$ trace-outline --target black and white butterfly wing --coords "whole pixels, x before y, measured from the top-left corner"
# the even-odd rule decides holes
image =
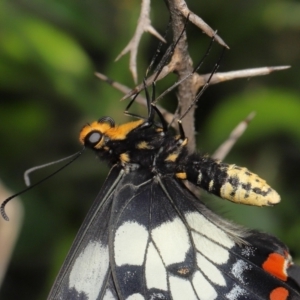
[[[181,217],[192,237],[191,242],[195,255],[194,274],[190,274],[189,278],[184,280],[186,285],[189,280],[191,285],[190,290],[195,291],[195,296],[189,299],[267,299],[274,300],[300,299],[300,281],[295,282],[296,277],[289,273],[291,260],[286,246],[275,237],[255,231],[248,231],[223,219],[208,209],[193,195],[178,182],[169,177],[165,177],[162,181]],[[295,274],[300,274],[300,268],[296,267]],[[181,285],[177,280],[177,286]]]
[[[280,278],[288,264],[282,264],[282,270],[278,271],[279,278],[263,265],[270,254],[277,253],[285,263],[286,247],[275,238],[255,232],[247,232],[215,215],[209,210],[179,182],[172,177],[159,175],[155,176],[148,171],[138,170],[125,175],[117,168],[112,170],[102,190],[87,217],[74,243],[69,255],[51,292],[49,299],[84,299],[88,300],[109,299],[124,299],[128,300],[157,299],[199,299],[203,300],[224,299],[236,300],[245,299],[300,299],[299,288],[289,277]],[[270,259],[271,266],[279,267]]]
[[[59,273],[48,297],[49,300],[58,299],[80,299],[84,300],[95,299],[110,299],[105,297],[111,293],[116,297],[114,285],[111,272],[108,242],[109,238],[109,218],[111,211],[115,188],[122,177],[122,170],[114,166],[110,172],[101,191],[96,198],[85,219],[75,239],[67,257]]]

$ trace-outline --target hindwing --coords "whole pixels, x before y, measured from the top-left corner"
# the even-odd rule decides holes
[[[145,170],[137,170],[127,174],[120,168],[114,166],[102,190],[96,199],[81,228],[51,292],[49,299],[80,299],[93,300],[124,299],[128,300],[157,299],[199,299],[203,300],[222,299],[238,300],[243,299],[300,299],[298,284],[290,278],[288,260],[288,249],[274,237],[252,231],[246,231],[224,220],[209,210],[179,181],[168,175],[153,174]],[[271,259],[274,257],[282,258],[282,268]],[[295,273],[300,273],[298,268]]]

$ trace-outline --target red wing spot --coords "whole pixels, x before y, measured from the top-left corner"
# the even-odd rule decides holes
[[[288,290],[282,287],[277,287],[279,288],[275,288],[270,294],[270,298],[268,299],[273,300],[287,300],[288,298],[289,293]]]
[[[285,261],[286,263],[285,257],[277,253],[271,253],[265,261],[262,266],[263,269],[267,272],[284,281],[288,280],[287,279],[287,276],[285,268],[286,268]]]

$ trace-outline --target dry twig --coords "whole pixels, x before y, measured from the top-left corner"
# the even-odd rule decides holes
[[[138,48],[142,35],[145,31],[152,34],[165,43],[165,40],[155,29],[151,24],[150,16],[150,0],[142,0],[141,9],[136,30],[132,38],[125,48],[121,52],[117,57],[116,61],[120,59],[124,55],[130,51],[130,61],[129,68],[132,74],[135,83],[137,83],[137,62],[136,64],[137,56],[137,52]]]
[[[250,122],[255,116],[255,112],[251,112],[248,116],[233,129],[229,136],[218,148],[211,157],[218,160],[224,160],[224,159],[231,150],[234,145],[237,141],[240,138],[247,128]]]
[[[172,72],[177,74],[178,78],[177,82],[162,94],[164,95],[177,87],[178,110],[177,111],[179,116],[184,114],[193,102],[200,88],[206,84],[208,79],[211,74],[199,74],[193,71],[193,64],[188,51],[188,46],[186,33],[182,33],[184,29],[185,23],[187,19],[208,35],[224,47],[229,48],[220,36],[217,35],[215,31],[198,16],[190,10],[184,0],[165,0],[171,17],[171,24],[173,35],[173,42],[178,42],[173,55],[168,65],[164,66],[156,80],[160,80]],[[164,40],[151,25],[150,16],[150,0],[142,0],[141,10],[136,30],[132,39],[118,57],[118,59],[127,52],[130,52],[130,70],[135,81],[137,80],[136,61],[138,46],[143,32],[147,31],[151,33],[161,40]],[[235,71],[214,73],[209,84],[214,84],[239,78],[247,78],[269,74],[274,71],[287,69],[288,65],[279,67],[271,67],[255,68]],[[189,112],[185,117],[182,122],[185,133],[189,140],[189,146],[191,150],[195,150],[194,123],[194,111],[197,105],[193,105]],[[125,95],[122,99],[130,97],[144,89],[144,84],[140,84],[132,90],[125,87],[116,82],[111,83],[106,76],[98,73],[96,74],[100,79],[104,80],[123,92]],[[163,114],[167,120],[173,120],[173,115],[163,109]],[[148,87],[153,81],[157,74],[154,74],[145,80]],[[136,102],[145,104],[143,98],[139,95]],[[182,34],[179,40],[177,38]]]

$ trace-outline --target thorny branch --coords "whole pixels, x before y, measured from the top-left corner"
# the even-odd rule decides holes
[[[176,73],[178,78],[177,83],[169,91],[177,87],[178,111],[179,116],[185,112],[195,98],[199,90],[207,81],[210,74],[206,74],[202,75],[195,72],[193,74],[193,63],[188,51],[188,45],[186,33],[184,32],[177,45],[173,55],[168,65],[164,66],[156,80],[159,81],[170,73]],[[203,32],[209,36],[214,38],[214,40],[224,47],[229,48],[219,35],[217,35],[215,31],[198,16],[190,10],[184,0],[165,0],[171,17],[171,26],[173,34],[173,42],[177,41],[178,37],[182,32],[187,18]],[[138,48],[142,34],[147,31],[154,35],[161,40],[164,41],[163,37],[152,27],[150,19],[150,0],[142,0],[141,10],[134,36],[117,58],[118,59],[129,51],[130,53],[130,70],[136,83],[137,79],[136,62]],[[266,67],[249,69],[219,73],[215,73],[211,79],[210,84],[214,84],[239,78],[266,75],[274,71],[287,69],[289,66],[280,66],[278,67]],[[194,116],[195,106],[193,106],[182,122],[186,136],[189,138],[189,144],[190,150],[195,150],[194,123]],[[122,91],[125,95],[122,99],[130,97],[143,89],[145,85],[141,84],[132,90],[116,82],[111,82],[104,74],[96,73],[97,77],[109,83],[118,89]],[[174,115],[159,107],[168,122],[174,118]],[[154,74],[147,79],[146,84],[150,85],[157,74]],[[145,99],[139,95],[136,101],[145,105]],[[219,152],[218,157],[224,156],[227,150],[222,153]],[[243,124],[249,123],[245,120]],[[232,142],[235,139],[231,138]]]
[[[130,63],[129,68],[132,74],[135,83],[137,83],[137,62],[136,64],[138,48],[142,35],[145,31],[150,33],[155,36],[162,41],[165,42],[165,40],[155,29],[151,24],[150,16],[150,0],[142,0],[141,9],[136,30],[132,38],[125,48],[121,52],[117,57],[116,61],[120,59],[124,55],[130,51]]]
[[[268,75],[275,71],[283,70],[289,68],[289,66],[279,66],[275,67],[265,67],[248,69],[235,71],[215,73],[211,79],[210,84],[215,84],[235,79],[242,78],[250,78],[255,76],[259,76]],[[230,143],[224,142],[225,146],[222,144],[215,152],[213,156],[217,159],[224,159],[224,158],[233,146],[237,140],[243,133],[246,129],[247,125],[241,129],[243,125],[239,125],[242,124],[247,124],[251,121],[255,114],[251,113],[248,117],[238,125],[238,135],[234,129],[229,137]],[[116,89],[122,92],[124,95],[121,100],[124,100],[143,90],[144,86],[143,84],[138,85],[134,90],[109,78],[103,74],[96,72],[95,74],[98,78],[114,87]],[[193,77],[195,87],[198,91],[206,82],[210,74],[198,75],[200,74],[194,73],[195,74],[190,73],[189,76],[195,76]],[[157,106],[168,123],[171,123],[173,121],[174,115],[158,105]],[[172,62],[170,64],[164,67],[157,80],[159,80],[163,78],[172,71],[169,71],[174,68]],[[140,93],[135,101],[142,105],[146,105],[146,100]],[[154,78],[156,74],[152,74],[146,81],[147,85],[150,85]],[[169,92],[173,90],[177,86],[176,84],[170,89],[166,91]]]
[[[156,30],[151,24],[150,15],[151,6],[150,0],[141,0],[141,9],[139,18],[137,24],[136,30],[132,38],[127,45],[116,58],[116,61],[129,52],[130,52],[130,59],[129,68],[132,74],[135,83],[137,83],[137,59],[138,47],[142,36],[145,31],[150,33],[162,41],[166,42],[165,40]],[[189,15],[189,20],[198,27],[205,33],[212,38],[214,36],[216,41],[223,46],[228,47],[222,39],[217,35],[216,35],[214,30],[199,17],[189,10],[185,2],[181,0],[179,1],[177,0],[176,7],[181,10],[181,14],[186,19]]]
[[[234,128],[230,134],[228,139],[225,140],[213,154],[211,157],[218,160],[223,160],[227,155],[230,151],[236,142],[241,136],[247,128],[249,123],[250,123],[255,116],[255,112],[251,112],[247,117]]]

